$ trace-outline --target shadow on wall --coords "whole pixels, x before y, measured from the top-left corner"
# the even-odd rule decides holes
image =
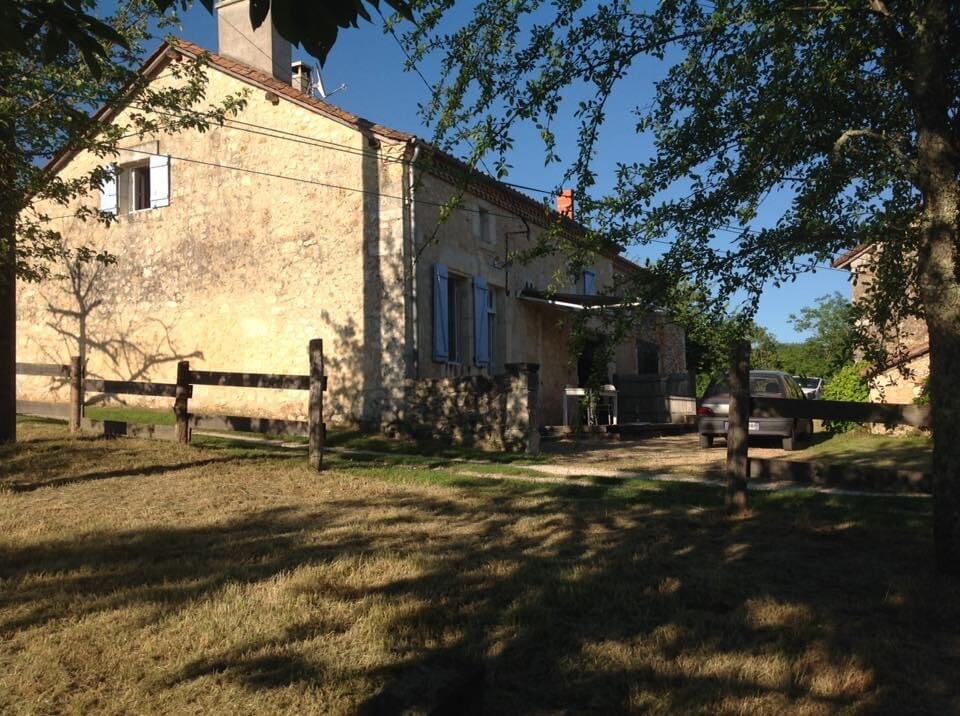
[[[960,703],[956,674],[960,592],[928,575],[930,546],[919,530],[885,529],[884,517],[850,511],[826,499],[809,498],[736,523],[726,520],[714,494],[684,486],[665,486],[628,501],[605,501],[602,486],[556,501],[502,488],[490,494],[475,480],[469,493],[408,489],[383,483],[362,496],[332,474],[322,500],[293,501],[275,490],[231,518],[205,518],[185,495],[173,496],[172,507],[186,509],[168,524],[116,530],[101,523],[71,539],[39,535],[4,550],[5,593],[0,631],[28,653],[56,640],[57,624],[82,624],[91,615],[111,629],[131,630],[116,638],[132,644],[128,658],[158,674],[157,684],[144,687],[104,673],[110,661],[84,663],[84,678],[100,682],[104,697],[121,688],[132,710],[146,709],[160,687],[167,702],[203,698],[196,689],[223,689],[241,712],[269,703],[306,704],[318,691],[337,699],[330,710],[345,713],[447,712],[451,713],[790,712],[871,711],[949,713]],[[246,489],[255,490],[257,481],[243,472]],[[137,616],[105,621],[110,612]],[[149,636],[149,650],[136,640]],[[241,626],[256,619],[257,630]]]
[[[362,384],[363,376],[361,368],[365,359],[361,331],[354,320],[339,321],[327,310],[321,310],[321,318],[325,327],[324,344],[324,369],[329,378],[324,398],[324,420],[333,425],[357,426],[362,410]]]
[[[155,369],[193,358],[204,358],[201,351],[184,352],[177,349],[171,335],[174,325],[152,317],[131,317],[116,310],[122,301],[118,287],[124,279],[123,272],[116,264],[107,265],[97,262],[81,262],[66,258],[62,261],[64,280],[41,293],[48,318],[46,325],[55,333],[63,347],[62,352],[43,345],[40,350],[52,363],[68,363],[70,356],[78,355],[87,366],[87,377],[133,381],[159,380],[166,383],[171,380],[174,368],[159,376],[155,375]],[[88,405],[109,401],[125,402],[121,396],[101,394],[89,400]],[[54,391],[66,385],[67,381],[55,378]]]

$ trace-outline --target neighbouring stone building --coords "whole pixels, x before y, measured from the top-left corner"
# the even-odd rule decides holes
[[[889,347],[891,358],[888,364],[880,366],[872,366],[869,373],[871,402],[910,404],[921,395],[929,375],[929,347],[927,327],[925,321],[915,318],[904,320],[898,327],[897,344]],[[852,300],[856,302],[863,299],[869,287],[872,274],[871,262],[873,253],[873,246],[864,244],[854,248],[835,259],[832,265],[836,268],[848,269],[853,275],[852,288]]]
[[[107,250],[117,258],[114,265],[63,266],[64,280],[18,287],[18,361],[65,362],[82,348],[91,375],[127,380],[172,381],[178,360],[188,359],[193,369],[278,373],[306,373],[308,340],[323,338],[328,377],[326,421],[384,426],[413,419],[438,425],[437,411],[456,411],[470,393],[496,393],[532,380],[531,420],[544,424],[560,423],[564,385],[577,385],[577,369],[570,367],[566,318],[621,273],[639,269],[612,250],[598,257],[579,278],[552,295],[562,265],[546,257],[521,265],[507,262],[508,250],[532,246],[540,233],[557,224],[570,236],[581,230],[574,221],[435,149],[414,136],[357,117],[310,95],[306,66],[290,62],[290,47],[265,23],[259,32],[243,35],[247,0],[226,0],[219,5],[220,49],[208,57],[206,103],[246,93],[247,107],[219,128],[127,140],[112,162],[114,179],[88,200],[118,215],[111,227],[69,218],[54,219],[65,240]],[[648,334],[619,346],[610,373],[685,371],[684,331],[661,317],[653,317]],[[306,409],[303,393],[196,387],[190,409],[207,412],[300,418]],[[183,40],[157,50],[141,68],[157,87],[178,80],[168,71],[172,63],[206,54],[202,48]],[[47,169],[67,177],[85,174],[105,160],[83,153],[63,153]],[[18,377],[18,395],[31,401],[64,399],[45,378]],[[123,123],[129,104],[100,110],[105,120]],[[507,400],[474,401],[473,416]],[[460,196],[460,207],[443,220],[441,206]]]

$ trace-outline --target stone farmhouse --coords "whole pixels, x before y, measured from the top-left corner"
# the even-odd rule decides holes
[[[922,319],[911,318],[903,322],[898,328],[897,342],[901,345],[891,345],[888,350],[891,354],[890,364],[872,367],[870,373],[870,383],[871,401],[909,404],[919,397],[929,375],[929,343],[926,323]],[[864,244],[851,249],[834,260],[832,264],[835,268],[848,269],[853,275],[852,301],[856,302],[864,297],[870,282],[873,245]]]
[[[173,62],[208,54],[206,101],[246,93],[248,104],[239,116],[206,131],[130,139],[111,163],[114,179],[87,200],[118,217],[109,227],[70,218],[56,219],[65,240],[105,249],[117,258],[112,266],[64,266],[63,281],[18,287],[18,361],[65,361],[81,347],[91,376],[170,383],[178,360],[188,359],[193,369],[279,373],[306,373],[308,340],[322,337],[329,383],[325,420],[381,427],[407,419],[456,430],[451,413],[460,411],[471,420],[508,409],[504,384],[528,386],[535,399],[528,416],[538,425],[561,422],[564,386],[578,384],[578,369],[569,363],[569,329],[563,321],[621,273],[638,269],[614,250],[598,255],[580,277],[564,279],[560,259],[540,258],[525,264],[509,264],[507,252],[533,245],[540,233],[557,224],[571,237],[581,230],[572,219],[572,197],[564,195],[564,215],[436,150],[413,135],[373,123],[311,96],[308,66],[291,62],[291,48],[266,22],[257,32],[236,30],[248,26],[246,0],[226,0],[218,6],[219,52],[214,54],[183,40],[157,50],[141,68],[155,85],[177,81],[168,70]],[[646,334],[619,346],[609,374],[674,373],[686,370],[683,330],[661,318],[652,320]],[[197,387],[190,410],[238,415],[304,416],[303,393]],[[52,161],[48,170],[67,176],[83,175],[105,159],[67,152]],[[17,394],[29,400],[57,400],[56,386],[37,378],[19,377]],[[100,110],[103,120],[120,122],[133,108],[121,105]],[[460,206],[444,221],[441,206],[459,196]]]

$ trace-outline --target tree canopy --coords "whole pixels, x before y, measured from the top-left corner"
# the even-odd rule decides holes
[[[843,2],[801,3],[788,0],[671,0],[645,5],[619,0],[587,5],[580,0],[481,0],[463,26],[451,32],[443,17],[452,0],[422,0],[414,6],[422,24],[407,35],[414,62],[433,50],[441,52],[443,76],[425,113],[437,126],[437,141],[451,146],[469,137],[477,155],[494,155],[505,172],[521,123],[538,128],[547,162],[561,160],[553,129],[562,113],[578,122],[580,141],[567,166],[567,181],[580,191],[580,216],[600,237],[628,246],[657,241],[671,242],[656,269],[712,289],[721,303],[742,291],[749,316],[766,284],[787,281],[861,242],[874,245],[873,275],[862,305],[863,314],[882,335],[910,316],[924,316],[930,333],[931,403],[934,424],[935,526],[938,568],[960,575],[960,396],[960,232],[958,228],[960,157],[960,4],[946,0],[847,0]],[[668,65],[650,104],[635,107],[636,127],[655,147],[649,156],[624,156],[600,193],[593,163],[612,96],[631,91],[637,61],[653,56]],[[749,228],[772,193],[787,204],[777,220],[761,228]],[[588,91],[572,108],[563,98],[576,87]],[[721,227],[738,232],[736,244],[716,239]]]
[[[44,63],[51,63],[75,51],[90,70],[95,73],[99,71],[103,62],[111,59],[109,48],[114,45],[130,49],[130,37],[108,19],[104,20],[96,15],[97,0],[9,0],[0,5],[0,53],[10,52],[24,56],[35,55]],[[252,27],[258,29],[271,11],[274,26],[283,37],[323,62],[335,42],[340,28],[357,27],[360,19],[371,21],[371,15],[365,4],[379,12],[379,0],[327,0],[311,3],[288,0],[250,0],[249,15]],[[140,11],[160,17],[172,10],[187,8],[191,0],[153,0],[140,4]],[[409,3],[405,0],[383,0],[396,14],[409,20],[413,19]],[[214,12],[214,0],[198,0],[210,12]]]

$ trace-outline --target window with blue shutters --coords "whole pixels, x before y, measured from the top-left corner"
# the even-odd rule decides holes
[[[433,360],[439,362],[447,362],[450,358],[449,335],[449,323],[450,319],[449,300],[448,272],[445,265],[437,263],[433,268]]]
[[[490,293],[486,280],[480,277],[474,277],[473,281],[474,291],[474,300],[473,304],[474,314],[474,361],[477,366],[483,368],[489,367],[490,363],[491,347],[490,322],[488,317]]]
[[[583,274],[583,295],[596,295],[596,275],[594,271],[590,270],[585,270]]]

